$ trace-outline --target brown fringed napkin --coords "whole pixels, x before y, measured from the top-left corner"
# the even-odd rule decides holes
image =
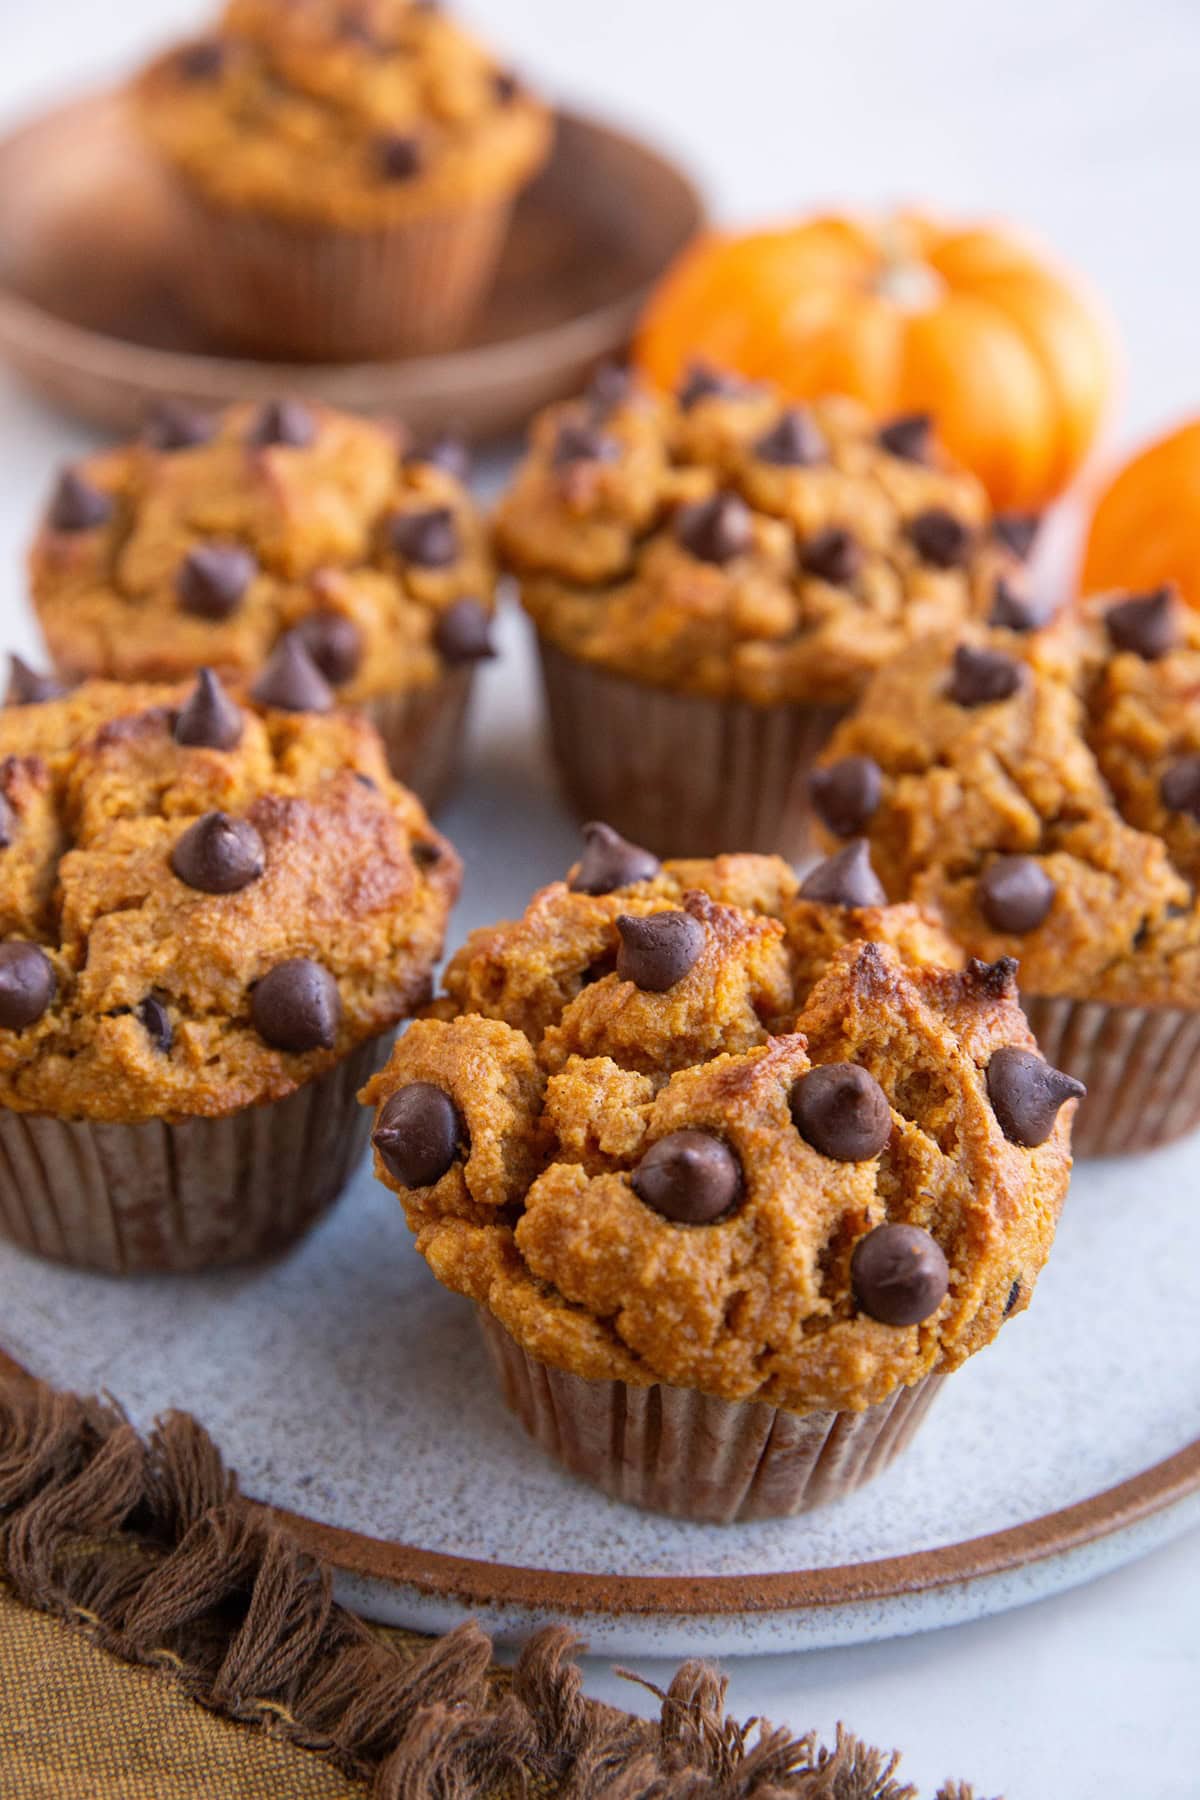
[[[832,1749],[756,1720],[742,1726],[724,1715],[725,1681],[699,1661],[682,1666],[650,1722],[585,1698],[570,1631],[551,1627],[536,1634],[511,1672],[494,1668],[490,1639],[472,1623],[437,1641],[372,1629],[332,1601],[331,1578],[243,1496],[202,1427],[185,1415],[171,1414],[143,1439],[113,1406],[15,1382],[0,1385],[0,1767],[4,1800],[380,1800],[716,1800],[919,1800],[915,1789],[895,1778],[899,1758],[871,1750],[841,1731]],[[972,1789],[949,1783],[936,1800],[972,1800]]]

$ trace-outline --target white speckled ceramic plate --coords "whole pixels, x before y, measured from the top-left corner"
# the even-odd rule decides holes
[[[1195,1272],[1200,1263],[1200,1138],[1151,1156],[1079,1169],[1054,1256],[1032,1306],[951,1381],[910,1450],[875,1484],[841,1505],[794,1521],[725,1528],[686,1525],[624,1508],[565,1475],[530,1446],[499,1404],[469,1307],[441,1290],[412,1251],[397,1203],[364,1170],[333,1217],[289,1260],[263,1270],[189,1279],[118,1282],[50,1267],[0,1249],[0,1342],[25,1368],[62,1386],[111,1390],[142,1424],[167,1406],[191,1409],[209,1426],[254,1495],[297,1516],[300,1532],[344,1570],[345,1596],[376,1618],[438,1630],[473,1612],[505,1638],[549,1617],[572,1616],[595,1648],[620,1654],[732,1653],[824,1646],[900,1634],[998,1611],[1097,1576],[1200,1522],[1200,1358]],[[505,620],[506,665],[487,673],[469,784],[443,823],[467,855],[469,887],[455,930],[520,909],[532,888],[565,869],[577,843],[536,750],[525,649],[512,618]]]

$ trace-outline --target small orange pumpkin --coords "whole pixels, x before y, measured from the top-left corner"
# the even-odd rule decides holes
[[[1124,464],[1101,494],[1090,525],[1080,585],[1085,594],[1115,589],[1146,590],[1174,581],[1189,604],[1200,609],[1200,419],[1192,420],[1146,447]]]
[[[906,212],[875,227],[840,216],[816,217],[786,228],[741,235],[706,234],[685,252],[651,298],[637,335],[635,358],[653,383],[673,388],[693,358],[772,382],[797,399],[840,391],[860,398],[880,417],[919,410],[934,413],[940,438],[954,457],[981,477],[998,508],[1039,508],[1067,485],[1093,442],[1113,392],[1113,362],[1108,331],[1075,284],[1050,268],[1037,252],[998,226],[949,226]]]

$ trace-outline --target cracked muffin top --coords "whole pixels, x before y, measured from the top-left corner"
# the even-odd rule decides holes
[[[910,641],[989,612],[1006,593],[1019,599],[1020,556],[1003,521],[993,521],[982,486],[939,456],[927,418],[912,415],[879,429],[856,402],[840,398],[788,409],[773,392],[700,368],[675,397],[652,396],[619,371],[603,371],[582,400],[549,408],[533,425],[529,454],[499,510],[496,541],[541,636],[561,651],[614,672],[678,691],[753,702],[850,702],[873,672]]]
[[[193,687],[168,688],[93,682],[55,699],[18,668],[18,699],[0,711],[0,1104],[21,1111],[130,1123],[154,1117],[218,1116],[287,1094],[425,1002],[459,879],[459,861],[410,793],[389,777],[381,742],[368,723],[348,713],[323,716],[234,700],[207,671]]]
[[[1167,589],[1150,595],[1099,598],[1043,632],[947,635],[910,649],[876,677],[856,711],[838,727],[815,779],[814,800],[832,836],[866,833],[885,889],[931,906],[970,953],[988,959],[1018,956],[1026,992],[1119,1004],[1195,1006],[1200,987],[1200,624]]]
[[[1049,1249],[1070,1170],[1068,1101],[1079,1089],[1039,1058],[1017,1001],[1011,964],[952,966],[956,953],[914,906],[881,907],[861,845],[821,867],[802,891],[778,859],[746,855],[664,865],[592,826],[585,855],[567,879],[536,894],[523,919],[474,934],[451,962],[438,1007],[410,1027],[363,1096],[377,1105],[377,1173],[401,1198],[421,1252],[441,1281],[485,1306],[534,1357],[589,1378],[680,1385],[730,1399],[762,1399],[794,1410],[864,1408],[930,1373],[952,1370],[1026,1303]]]
[[[217,32],[162,54],[141,76],[133,95],[144,130],[160,152],[198,191],[223,205],[352,230],[373,230],[429,212],[484,202],[524,185],[549,153],[550,113],[489,51],[439,8],[410,0],[230,0]]]
[[[418,456],[390,429],[321,407],[281,402],[208,416],[173,407],[152,417],[142,441],[98,453],[61,474],[30,555],[31,588],[42,629],[59,672],[71,678],[172,681],[207,665],[234,679],[259,671],[283,637],[295,632],[341,700],[355,705],[386,693],[429,686],[449,671],[488,654],[494,580],[483,521],[453,469],[457,447],[441,443]]]

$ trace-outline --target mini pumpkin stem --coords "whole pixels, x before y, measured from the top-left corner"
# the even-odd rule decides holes
[[[890,215],[880,220],[878,228],[880,265],[872,285],[876,295],[891,302],[907,312],[919,312],[929,309],[940,295],[943,285],[940,277],[922,257],[913,235],[902,218]]]

